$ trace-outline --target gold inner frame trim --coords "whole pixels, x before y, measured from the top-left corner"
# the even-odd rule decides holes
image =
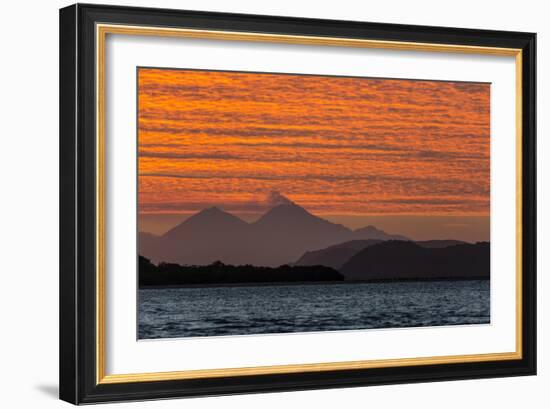
[[[210,30],[106,24],[96,24],[96,147],[97,151],[96,160],[96,309],[96,384],[106,384],[193,379],[274,374],[284,374],[341,370],[396,367],[510,360],[522,359],[522,53],[521,49],[458,45],[327,37]],[[516,74],[516,288],[516,348],[513,352],[407,358],[286,365],[230,368],[143,373],[119,374],[105,374],[105,267],[104,263],[105,225],[104,193],[105,189],[105,44],[107,34],[238,41],[365,48],[410,51],[438,52],[509,56],[515,56]]]

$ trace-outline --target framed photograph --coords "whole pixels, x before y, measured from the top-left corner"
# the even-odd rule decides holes
[[[282,391],[536,374],[535,89],[535,34],[527,33],[75,4],[60,11],[60,247],[60,398],[74,404],[238,393]]]

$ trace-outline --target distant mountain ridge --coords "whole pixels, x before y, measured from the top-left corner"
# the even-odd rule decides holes
[[[376,228],[375,226],[370,225],[365,227],[357,229],[353,231],[353,235],[356,240],[367,239],[390,240],[411,240],[403,235],[395,234],[389,234],[381,230]]]
[[[438,279],[477,278],[488,279],[490,275],[490,244],[486,242],[456,244],[445,247],[424,247],[417,243],[410,241],[385,241],[365,248],[350,258],[339,270],[345,276],[346,280],[357,281],[424,279]]]
[[[362,250],[368,247],[389,240],[373,239],[366,240],[354,240],[345,242],[322,249],[305,252],[293,265],[305,266],[322,265],[333,268],[338,270],[351,258]],[[416,241],[415,244],[425,248],[443,248],[455,245],[464,244],[468,243],[456,240],[428,240],[426,241]],[[394,235],[391,237],[403,237],[398,235]],[[408,240],[395,239],[395,240],[410,241]]]
[[[139,253],[155,262],[167,262],[185,265],[206,265],[218,261],[233,265],[250,264],[260,266],[276,267],[296,260],[307,251],[318,249],[348,241],[373,239],[380,240],[409,240],[405,236],[388,234],[371,225],[354,231],[342,225],[334,223],[314,215],[295,203],[283,203],[272,208],[253,223],[248,223],[237,217],[216,207],[204,209],[176,226],[161,236],[154,236],[148,233],[139,233]]]

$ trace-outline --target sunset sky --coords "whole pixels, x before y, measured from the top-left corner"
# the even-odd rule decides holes
[[[158,232],[204,208],[216,205],[247,220],[255,219],[284,196],[316,215],[357,228],[364,224],[393,222],[399,231],[397,220],[409,221],[402,229],[428,229],[435,236],[445,236],[445,225],[470,226],[469,239],[488,239],[490,147],[490,84],[255,73],[202,71],[139,68],[138,75],[139,216],[142,230]]]

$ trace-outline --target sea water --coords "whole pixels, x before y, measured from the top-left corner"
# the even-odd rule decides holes
[[[287,285],[222,287],[154,288],[139,290],[138,313],[138,335],[140,339],[281,333],[434,326],[490,323],[490,289],[489,280],[433,281]]]

